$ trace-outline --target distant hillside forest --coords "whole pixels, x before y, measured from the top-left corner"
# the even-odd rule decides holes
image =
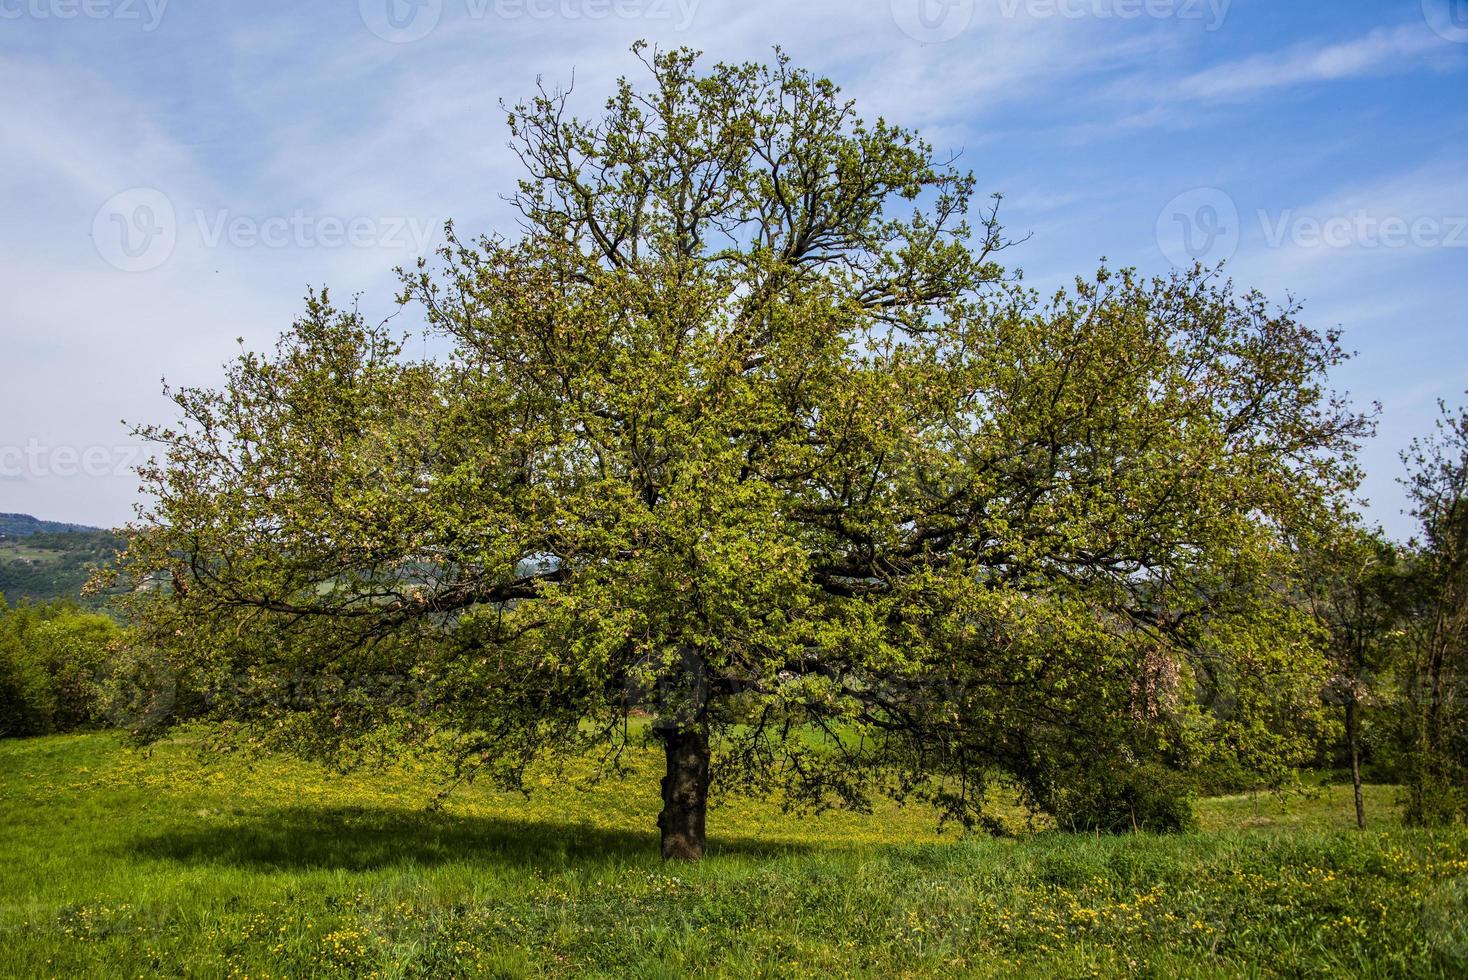
[[[81,592],[94,566],[108,562],[123,545],[123,539],[110,531],[73,524],[42,521],[28,515],[0,514],[0,591],[11,604],[26,600],[41,602],[57,599],[73,599],[88,605],[100,605],[101,597],[82,597]]]

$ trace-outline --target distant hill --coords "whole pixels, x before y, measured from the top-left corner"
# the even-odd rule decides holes
[[[110,531],[74,524],[38,520],[28,515],[0,513],[0,592],[11,605],[21,600],[44,601],[67,598],[95,606],[102,601],[98,596],[82,600],[81,592],[94,566],[109,562],[124,543],[122,538]]]
[[[83,525],[40,520],[29,515],[21,514],[0,513],[0,537],[25,537],[37,534],[99,531],[99,528]]]

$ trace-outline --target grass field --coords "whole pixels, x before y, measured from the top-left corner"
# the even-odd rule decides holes
[[[1072,977],[1103,976],[1468,976],[1468,831],[1410,832],[1396,826],[1391,788],[1370,787],[1371,832],[1353,832],[1348,789],[1333,786],[1312,797],[1237,797],[1201,803],[1202,831],[1184,836],[1100,838],[1037,833],[1014,840],[939,835],[929,813],[887,807],[872,815],[786,816],[770,804],[741,802],[710,813],[711,855],[698,866],[666,866],[655,855],[656,759],[640,757],[637,777],[576,790],[551,782],[527,799],[474,787],[452,798],[442,812],[424,811],[429,782],[414,772],[342,777],[297,762],[203,762],[186,745],[163,745],[144,756],[104,734],[0,742],[0,976],[505,976],[590,973],[610,976],[805,975]]]
[[[0,560],[21,560],[37,562],[58,561],[64,553],[55,549],[39,548],[28,546],[23,540],[0,541]]]

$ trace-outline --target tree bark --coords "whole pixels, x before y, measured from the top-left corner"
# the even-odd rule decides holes
[[[666,773],[661,782],[663,806],[657,822],[661,832],[661,852],[664,860],[698,860],[703,856],[705,845],[705,823],[709,784],[709,749],[707,732],[701,725],[671,727],[657,731],[665,746]]]
[[[1359,731],[1359,705],[1353,696],[1345,705],[1345,726],[1351,765],[1355,809],[1358,829],[1364,830],[1366,826],[1361,770],[1361,755]]]

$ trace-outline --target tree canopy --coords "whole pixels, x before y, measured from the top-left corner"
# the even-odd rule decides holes
[[[1468,693],[1463,685],[1468,674],[1468,407],[1451,409],[1444,403],[1435,432],[1415,442],[1402,456],[1408,470],[1404,482],[1421,529],[1421,538],[1415,542],[1415,605],[1405,622],[1411,634],[1411,655],[1407,664],[1407,819],[1412,823],[1430,825],[1468,818]]]
[[[152,498],[132,530],[123,572],[143,584],[128,600],[140,628],[205,695],[193,709],[258,722],[273,742],[304,750],[370,742],[432,745],[472,772],[515,783],[537,753],[605,745],[609,764],[643,728],[667,750],[661,825],[665,857],[700,856],[711,789],[782,793],[793,805],[864,807],[874,792],[925,797],[968,824],[987,819],[987,788],[1002,781],[1071,826],[1168,823],[1140,806],[1150,784],[1175,768],[1222,756],[1261,771],[1288,764],[1302,750],[1325,668],[1321,638],[1288,589],[1290,534],[1331,516],[1356,476],[1350,453],[1368,423],[1328,390],[1327,373],[1345,357],[1336,337],[1201,268],[1153,279],[1107,268],[1045,298],[1002,269],[998,201],[976,198],[976,181],[907,128],[861,118],[835,85],[788,62],[705,66],[693,52],[638,49],[646,82],[622,81],[596,119],[574,117],[567,94],[545,90],[506,111],[522,166],[515,235],[449,239],[438,259],[404,271],[402,296],[453,349],[441,361],[412,360],[393,331],[317,293],[271,355],[241,354],[220,389],[177,389],[178,424],[142,428],[161,448],[142,476]]]

